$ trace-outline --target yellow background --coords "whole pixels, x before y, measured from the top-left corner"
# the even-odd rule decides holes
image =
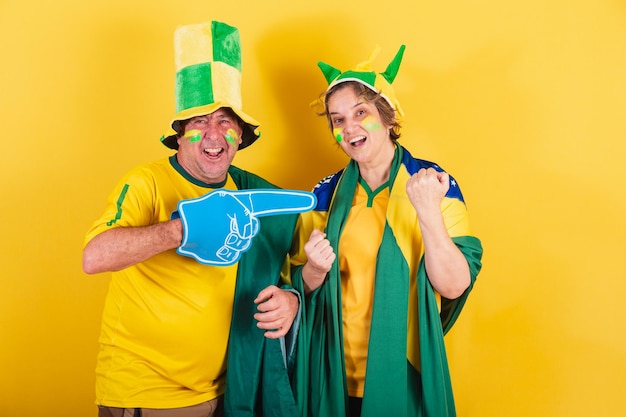
[[[0,112],[3,143],[0,162],[2,236],[0,246],[0,416],[95,416],[93,385],[100,316],[109,275],[86,276],[80,268],[84,233],[102,209],[105,197],[122,174],[132,166],[171,154],[158,141],[173,113],[173,31],[177,25],[216,19],[240,27],[243,46],[244,109],[262,123],[263,139],[237,156],[235,164],[261,174],[283,187],[305,189],[346,162],[324,124],[307,106],[326,86],[316,66],[318,59],[345,69],[367,58],[377,43],[383,48],[376,63],[381,72],[403,42],[408,46],[394,87],[407,115],[401,142],[417,156],[438,162],[458,179],[467,200],[475,233],[484,241],[484,269],[460,320],[446,339],[458,411],[460,417],[613,416],[626,412],[623,377],[626,373],[625,299],[626,175],[626,3],[622,0],[473,0],[432,2],[422,0],[339,2],[335,0],[306,1],[209,1],[63,0],[57,2],[0,0]]]

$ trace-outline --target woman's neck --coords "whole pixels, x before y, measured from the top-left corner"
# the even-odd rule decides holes
[[[358,165],[361,178],[367,183],[371,190],[375,190],[389,180],[391,168],[395,152],[395,145],[387,149],[391,150],[380,154],[378,158],[371,162],[359,162]]]

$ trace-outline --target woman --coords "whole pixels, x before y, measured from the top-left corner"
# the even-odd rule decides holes
[[[455,412],[443,338],[458,316],[481,267],[482,248],[479,240],[471,235],[465,203],[457,183],[436,164],[415,158],[399,144],[401,109],[391,86],[402,58],[403,45],[384,73],[375,73],[368,68],[375,55],[354,70],[343,72],[324,63],[318,63],[330,85],[322,97],[323,112],[339,145],[351,160],[344,169],[320,181],[314,189],[318,202],[315,212],[302,214],[294,254],[294,285],[307,295],[305,323],[300,332],[297,371],[293,379],[302,414],[310,416],[454,416]]]

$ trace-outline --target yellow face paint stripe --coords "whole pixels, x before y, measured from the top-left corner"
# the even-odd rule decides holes
[[[232,129],[228,129],[225,135],[225,139],[233,146],[236,146],[235,141],[239,139],[239,137],[235,130],[231,128]]]
[[[368,116],[362,120],[362,125],[365,129],[369,131],[380,130],[382,127],[375,119],[373,116]]]
[[[201,140],[201,131],[197,129],[187,131],[184,135],[184,138],[189,138],[190,143],[191,142],[196,142]]]
[[[334,128],[333,131],[333,135],[338,143],[340,143],[341,142],[343,138],[342,135],[343,129],[341,128]]]

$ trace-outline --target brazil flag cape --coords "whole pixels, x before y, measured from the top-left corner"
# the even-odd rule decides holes
[[[297,410],[289,379],[287,368],[293,361],[294,348],[283,339],[267,339],[264,335],[264,331],[258,328],[253,316],[257,311],[254,301],[260,291],[270,285],[279,285],[280,274],[290,248],[296,222],[296,214],[260,217],[260,231],[253,239],[251,247],[239,260],[228,351],[225,398],[225,416],[250,417],[255,416],[274,417],[297,416]],[[238,189],[267,188],[276,188],[275,186],[255,175],[231,166],[229,172]],[[298,323],[294,321],[292,332],[296,331]]]
[[[450,330],[460,313],[481,267],[482,247],[480,241],[472,236],[451,236],[454,242],[467,259],[471,274],[471,284],[462,296],[451,301],[435,293],[425,271],[423,253],[414,253],[416,246],[411,239],[417,224],[417,216],[406,195],[405,184],[410,175],[424,167],[441,168],[429,162],[412,158],[407,150],[398,145],[390,176],[390,194],[386,224],[376,262],[376,274],[368,356],[362,410],[362,417],[406,416],[449,417],[456,415],[443,336]],[[295,372],[292,381],[301,416],[314,417],[344,417],[348,405],[343,351],[341,281],[338,262],[334,262],[324,284],[307,298],[298,337],[298,348]],[[325,187],[318,187],[318,206],[328,200],[329,206],[326,233],[337,255],[343,225],[350,210],[359,177],[358,165],[352,160],[344,170],[336,175],[339,179],[327,179]],[[419,355],[418,370],[407,358],[407,316],[411,274],[415,275],[416,285]],[[453,179],[446,198],[462,200],[462,196]],[[293,280],[295,288],[303,292],[300,266],[294,270]],[[322,195],[324,188],[330,189],[331,197]]]

